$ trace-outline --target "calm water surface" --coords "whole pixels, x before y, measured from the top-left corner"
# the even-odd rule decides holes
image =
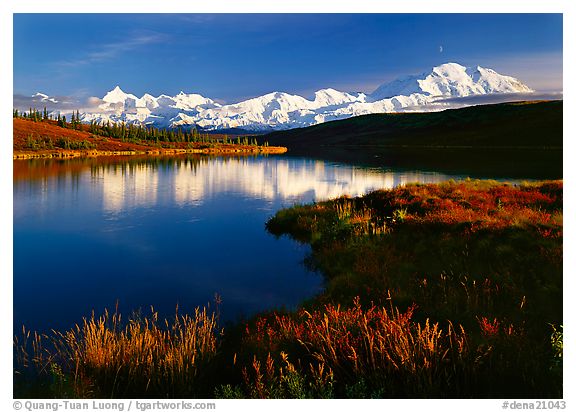
[[[279,208],[343,195],[360,195],[378,188],[388,188],[411,181],[436,182],[456,177],[443,174],[370,169],[306,159],[272,156],[264,157],[220,158],[214,157],[132,158],[14,161],[14,326],[46,331],[52,328],[68,328],[94,311],[99,315],[106,308],[113,309],[118,301],[120,311],[126,315],[139,310],[146,314],[152,306],[166,316],[173,314],[177,303],[183,312],[212,301],[216,293],[222,296],[221,315],[225,320],[234,320],[264,310],[281,307],[292,308],[321,291],[323,281],[319,274],[309,272],[302,263],[310,249],[287,238],[277,239],[265,231],[265,223]]]

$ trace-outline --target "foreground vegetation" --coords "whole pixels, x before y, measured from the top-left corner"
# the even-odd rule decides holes
[[[360,198],[344,198],[279,211],[266,225],[276,235],[286,234],[313,247],[308,263],[326,276],[326,291],[294,312],[269,312],[221,331],[214,313],[203,309],[190,316],[159,320],[157,314],[123,321],[118,314],[88,319],[71,331],[42,336],[25,333],[15,341],[15,396],[188,397],[326,398],[331,397],[562,397],[562,181],[510,185],[483,180],[425,185],[412,185],[372,193]]]

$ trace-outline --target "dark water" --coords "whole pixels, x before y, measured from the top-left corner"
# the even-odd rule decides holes
[[[109,158],[60,161],[54,160],[14,161],[14,326],[18,329],[24,324],[30,329],[42,330],[69,328],[93,310],[99,315],[106,308],[113,309],[117,301],[122,314],[140,310],[146,313],[151,305],[163,315],[170,316],[178,303],[181,313],[212,301],[216,292],[222,297],[221,316],[227,321],[268,309],[282,307],[291,308],[322,290],[321,275],[308,271],[302,263],[309,248],[286,238],[277,239],[265,231],[265,223],[279,208],[347,194],[359,195],[377,188],[390,187],[411,181],[436,182],[454,177],[436,173],[400,172],[363,168],[312,160],[271,156],[234,158],[192,157],[164,158]]]

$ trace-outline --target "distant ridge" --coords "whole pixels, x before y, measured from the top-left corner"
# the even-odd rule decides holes
[[[332,147],[364,147],[368,150],[376,147],[387,148],[417,148],[421,149],[442,148],[496,149],[501,148],[538,148],[561,149],[563,145],[563,101],[546,101],[493,104],[446,110],[441,112],[388,114],[374,114],[356,117],[303,128],[269,133],[264,138],[272,144],[281,144],[287,146],[290,152],[307,153],[317,148],[328,150]]]
[[[310,157],[332,161],[379,167],[394,167],[463,174],[476,177],[499,176],[510,178],[563,178],[563,101],[524,102],[483,105],[428,113],[372,114],[291,130],[273,132],[261,137],[272,145],[287,146],[289,155]]]
[[[109,121],[166,127],[198,127],[208,130],[215,130],[239,128],[256,132],[264,132],[304,127],[366,114],[411,111],[436,111],[451,107],[451,103],[443,100],[478,95],[532,93],[533,90],[516,78],[499,74],[493,70],[481,67],[469,68],[456,63],[445,63],[419,75],[406,76],[382,85],[369,94],[354,92],[344,92],[329,88],[316,91],[312,99],[279,91],[232,104],[222,105],[211,99],[198,94],[189,94],[182,92],[174,96],[162,95],[156,97],[146,93],[141,98],[125,92],[118,86],[107,93],[96,107],[81,114],[81,120],[87,123],[94,121],[101,124]]]

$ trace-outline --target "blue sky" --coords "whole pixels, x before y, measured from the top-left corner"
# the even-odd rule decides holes
[[[226,102],[232,102],[274,91],[282,91],[309,96],[321,88],[332,87],[340,90],[370,92],[379,85],[400,75],[418,73],[445,62],[456,62],[469,66],[481,65],[518,78],[539,91],[562,91],[562,15],[556,14],[135,14],[14,14],[14,94],[30,95],[39,91],[50,95],[79,97],[102,96],[116,85],[139,96],[146,92],[153,94],[197,93]]]

